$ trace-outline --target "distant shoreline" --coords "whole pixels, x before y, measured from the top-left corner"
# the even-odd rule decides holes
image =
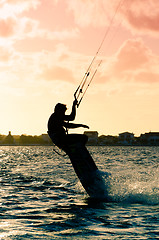
[[[86,144],[87,147],[91,146],[104,147],[156,147],[158,146],[159,148],[159,145],[153,144],[155,145],[151,144],[145,144],[141,145],[137,144],[115,144],[117,145],[113,144],[112,145],[110,144],[108,145],[104,144],[106,145],[94,144]],[[25,147],[29,146],[27,147],[32,146],[38,146],[36,147],[40,146],[43,147],[41,146],[45,147],[43,146],[50,147],[48,146],[56,147],[55,145],[51,144],[0,144],[0,147],[4,146],[8,147],[6,146],[10,147],[14,146],[16,147],[20,147],[27,146]]]
[[[119,136],[103,135],[99,136],[97,131],[85,131],[84,133],[88,138],[87,146],[159,146],[159,132],[151,132],[139,135],[141,136],[139,137],[135,137],[133,133],[125,132],[119,134]],[[12,135],[10,130],[8,136],[2,135],[0,133],[0,146],[53,146],[53,144],[48,134],[42,134],[38,136],[26,135],[25,134],[19,135]]]

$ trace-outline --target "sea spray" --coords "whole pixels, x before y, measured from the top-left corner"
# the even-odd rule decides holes
[[[159,202],[159,188],[158,169],[153,169],[153,170],[149,168],[150,169],[145,169],[146,171],[139,169],[132,169],[127,171],[123,170],[121,170],[118,172],[114,172],[109,179],[109,190],[110,190],[109,194],[111,197],[113,201],[118,202],[141,203],[150,204],[158,204]]]

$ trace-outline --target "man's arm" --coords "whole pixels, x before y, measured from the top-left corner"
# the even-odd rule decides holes
[[[69,128],[77,128],[81,127],[85,128],[89,128],[87,125],[81,124],[69,123],[65,122],[64,125],[64,127]]]
[[[75,119],[76,113],[77,99],[75,99],[72,106],[72,110],[70,115],[65,115],[65,116],[64,120],[69,121],[73,121]]]

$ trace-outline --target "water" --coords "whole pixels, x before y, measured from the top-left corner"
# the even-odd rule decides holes
[[[159,169],[158,165],[159,161],[159,147],[87,147],[95,160],[97,165],[100,170],[111,174],[106,181],[109,196],[112,201],[94,200],[89,198],[81,186],[67,157],[64,158],[56,154],[51,147],[6,147],[0,146],[1,179],[0,198],[0,239],[4,240],[17,239],[21,240],[26,239],[93,239],[159,239]]]

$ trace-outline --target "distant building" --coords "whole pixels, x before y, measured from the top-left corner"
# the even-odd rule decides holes
[[[85,131],[84,133],[87,137],[88,135],[88,144],[97,144],[98,142],[98,132],[96,131]]]
[[[124,133],[120,133],[118,138],[119,142],[120,143],[126,145],[132,144],[134,140],[134,134],[132,133],[126,132],[122,132]]]
[[[99,146],[100,145],[115,145],[117,142],[117,137],[109,135],[105,136],[106,135],[101,135],[98,139]]]
[[[3,143],[6,144],[15,144],[15,140],[13,136],[11,135],[11,131],[9,131],[8,135],[5,137]]]
[[[141,134],[140,137],[140,141],[148,145],[159,145],[159,132],[148,132],[150,133]]]

